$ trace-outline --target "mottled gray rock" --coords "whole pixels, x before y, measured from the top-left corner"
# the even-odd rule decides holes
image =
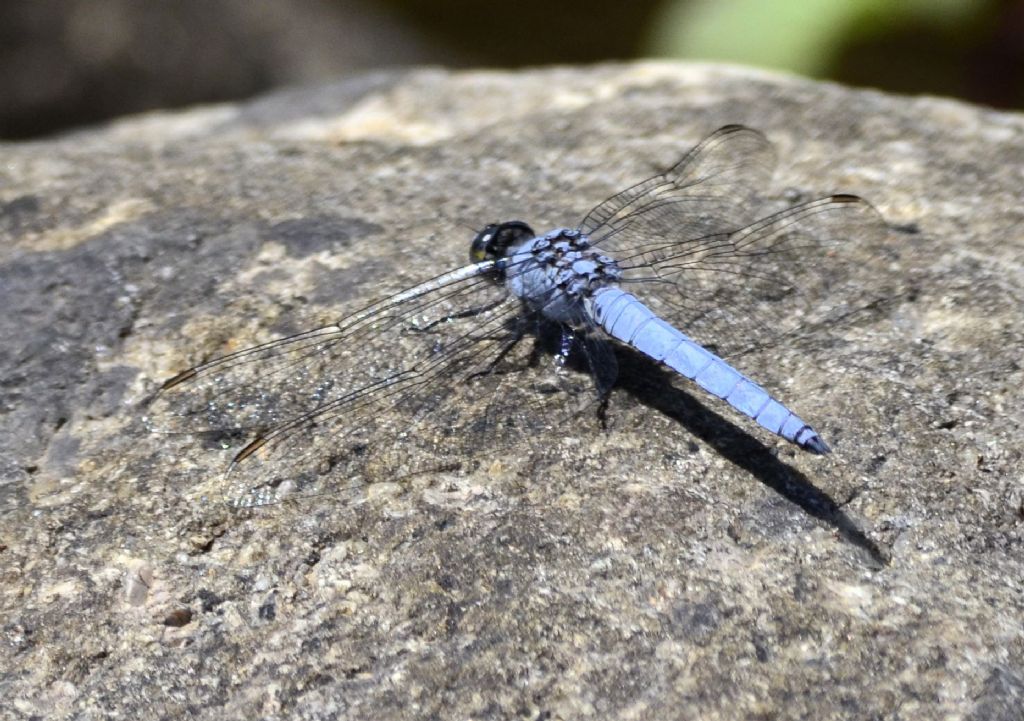
[[[712,65],[639,65],[507,74],[425,71],[367,76],[341,85],[274,95],[248,104],[141,117],[51,141],[3,147],[0,169],[0,575],[0,716],[11,718],[650,718],[1020,718],[1024,697],[1022,413],[1024,118],[935,99],[897,97]],[[232,453],[195,439],[146,434],[137,405],[163,378],[192,362],[352,310],[374,295],[464,262],[471,227],[514,216],[545,226],[574,222],[594,201],[663,165],[713,128],[736,121],[763,129],[780,149],[776,197],[848,191],[870,198],[893,226],[889,257],[862,259],[878,272],[849,322],[744,367],[814,420],[839,452],[829,460],[798,454],[683,384],[666,386],[648,365],[627,368],[603,430],[589,421],[533,454],[496,456],[373,484],[359,499],[325,497],[237,514],[195,492]]]

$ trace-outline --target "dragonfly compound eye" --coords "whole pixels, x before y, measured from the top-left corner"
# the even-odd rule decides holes
[[[477,234],[472,242],[470,256],[471,262],[480,262],[486,260],[496,260],[509,255],[509,250],[535,237],[534,231],[525,223],[521,221],[509,221],[504,223],[488,225]]]

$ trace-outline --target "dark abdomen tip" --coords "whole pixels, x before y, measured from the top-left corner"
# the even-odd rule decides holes
[[[806,451],[819,455],[826,455],[831,453],[831,448],[816,434],[814,434],[800,445]]]

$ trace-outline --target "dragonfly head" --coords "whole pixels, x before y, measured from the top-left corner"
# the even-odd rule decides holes
[[[472,242],[470,253],[471,262],[479,262],[487,260],[496,260],[506,257],[509,249],[535,237],[534,231],[525,223],[521,221],[509,221],[498,224],[490,224],[477,233]]]

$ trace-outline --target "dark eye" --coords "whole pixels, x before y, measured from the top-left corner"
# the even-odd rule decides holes
[[[488,259],[490,252],[491,244],[498,226],[493,224],[487,226],[476,234],[471,245],[470,258],[471,262],[480,262]]]
[[[471,247],[470,258],[472,262],[498,259],[506,256],[509,249],[535,237],[534,231],[525,223],[521,221],[511,221],[503,223],[488,225],[477,234],[473,240]]]

